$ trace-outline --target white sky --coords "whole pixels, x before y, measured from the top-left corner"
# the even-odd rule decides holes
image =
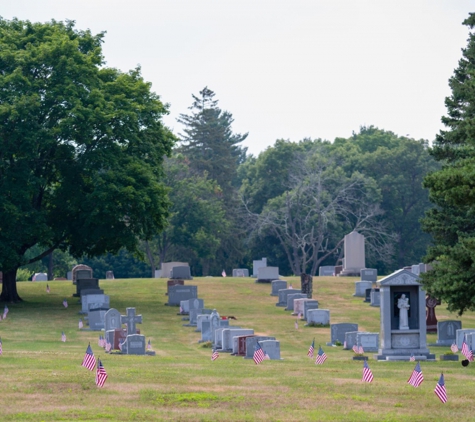
[[[461,57],[461,49],[466,47],[469,31],[462,23],[475,8],[472,0],[136,0],[0,0],[0,16],[6,19],[18,18],[32,21],[75,20],[77,29],[90,29],[94,33],[107,30],[103,51],[108,65],[127,71],[140,63],[145,80],[152,82],[153,89],[171,108],[164,122],[178,135],[182,130],[176,119],[180,113],[187,113],[193,97],[206,86],[215,92],[221,108],[233,113],[233,132],[250,134],[244,144],[255,156],[278,139],[298,141],[306,137],[332,140],[336,137],[349,137],[363,125],[371,125],[403,135],[432,140],[442,127],[440,119],[445,112],[444,98],[450,94],[448,82]]]

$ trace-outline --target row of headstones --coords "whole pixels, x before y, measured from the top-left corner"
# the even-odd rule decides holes
[[[85,319],[91,331],[100,331],[104,330],[106,340],[111,346],[111,350],[119,350],[124,354],[132,354],[136,355],[155,354],[152,352],[146,352],[145,336],[141,335],[136,328],[136,323],[142,323],[142,315],[136,315],[135,308],[126,308],[127,315],[120,315],[120,312],[113,308],[110,308],[110,299],[109,295],[105,295],[103,290],[99,288],[99,279],[93,277],[92,269],[88,268],[81,268],[73,274],[73,279],[76,283],[76,292],[73,296],[80,297],[81,308],[80,315],[87,315]],[[126,330],[121,326],[126,323]]]
[[[221,318],[216,310],[206,309],[204,306],[204,300],[197,297],[197,286],[173,285],[167,285],[167,291],[169,300],[168,305],[175,306],[179,304],[180,308],[179,315],[183,316],[182,320],[189,321],[183,326],[192,327],[196,327],[194,332],[200,332],[201,336],[200,343],[211,341],[213,348],[220,352],[225,352],[237,356],[243,356],[246,358],[252,358],[257,341],[270,359],[276,360],[280,359],[280,342],[275,337],[261,336],[256,336],[253,329],[243,328],[236,326],[229,326],[230,318]]]

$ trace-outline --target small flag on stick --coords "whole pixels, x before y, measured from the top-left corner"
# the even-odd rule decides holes
[[[464,335],[461,352],[466,358],[470,362],[474,360],[472,350],[469,348],[467,342],[466,344],[466,339]]]
[[[364,361],[363,372],[362,381],[371,383],[372,382],[374,378],[372,372],[369,367],[366,360]]]
[[[6,304],[5,306],[3,315],[3,319],[6,319],[7,313],[8,315],[9,310]]]
[[[219,354],[217,350],[215,349],[213,349],[212,352],[211,360],[213,361],[217,359],[218,357],[219,359]]]
[[[319,365],[323,364],[326,360],[327,359],[327,355],[326,355],[320,345],[319,348],[316,358],[315,363],[315,364],[319,364]]]
[[[311,344],[307,353],[307,356],[313,358],[314,352],[315,340],[314,338]]]
[[[223,268],[222,275],[221,273],[222,277],[226,277],[226,273],[224,269]]]
[[[78,328],[81,329],[82,329],[84,325],[83,326],[83,322],[81,318],[79,319]]]
[[[66,299],[64,299],[63,302],[63,306],[66,308],[68,308],[68,303]]]
[[[434,391],[437,396],[441,401],[442,403],[446,403],[447,401],[447,394],[444,379],[443,373],[442,373]]]
[[[149,338],[147,346],[148,351],[149,350],[153,349],[152,348],[151,344],[151,340]]]
[[[100,359],[98,359],[98,363],[97,365],[95,382],[97,386],[102,388],[107,378],[107,374],[104,368]]]
[[[416,365],[411,376],[407,382],[411,385],[415,387],[416,387],[420,386],[424,379],[419,361]]]
[[[453,353],[457,353],[459,350],[455,342],[451,345],[451,350]]]
[[[90,370],[91,371],[93,371],[96,365],[96,360],[95,358],[92,350],[90,344],[89,344],[86,350],[86,351],[85,355],[83,359],[82,366]]]
[[[3,348],[1,338],[0,339],[0,354],[1,356],[3,352]]]
[[[46,287],[46,292],[49,293],[50,293],[50,288],[48,283]]]
[[[63,330],[61,337],[61,341],[64,342],[66,342],[66,336]]]
[[[261,363],[265,358],[264,352],[263,351],[259,343],[257,343],[255,347],[255,350],[253,355],[253,359],[256,364],[256,365]]]
[[[298,320],[296,320],[294,326],[295,324],[295,329],[298,330],[299,329]]]
[[[105,350],[108,354],[111,351],[112,347],[111,343],[107,341],[106,343]]]
[[[415,357],[413,353],[412,352],[409,360],[410,361],[412,362],[415,361]]]

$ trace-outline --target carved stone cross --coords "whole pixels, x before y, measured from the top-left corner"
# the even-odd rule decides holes
[[[127,315],[122,315],[120,316],[121,322],[121,324],[127,324],[127,335],[137,334],[136,333],[136,323],[142,323],[142,315],[136,315],[135,312],[135,308],[126,308],[126,311]]]

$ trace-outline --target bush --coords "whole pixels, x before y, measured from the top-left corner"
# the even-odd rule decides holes
[[[16,277],[16,281],[28,281],[33,274],[30,270],[22,268],[19,268],[17,271]]]

